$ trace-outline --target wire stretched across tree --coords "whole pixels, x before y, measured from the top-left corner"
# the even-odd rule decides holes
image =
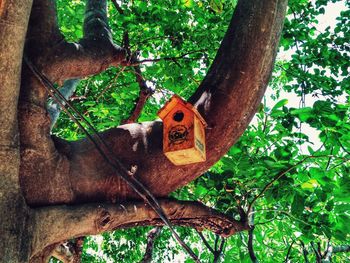
[[[108,165],[88,140],[66,141],[50,135],[50,121],[46,108],[48,93],[39,78],[22,61],[23,50],[26,57],[53,83],[62,83],[66,80],[76,78],[80,79],[98,73],[112,66],[129,65],[128,52],[114,43],[108,25],[105,1],[88,0],[85,13],[83,37],[76,43],[67,42],[58,28],[55,1],[41,0],[29,1],[16,1],[6,0],[0,7],[0,35],[3,40],[0,45],[2,90],[0,95],[1,109],[1,196],[1,242],[9,245],[0,249],[1,259],[5,262],[42,262],[50,255],[54,247],[68,239],[133,225],[157,225],[161,224],[158,216],[148,208],[138,203],[139,196]],[[201,112],[209,126],[207,133],[207,159],[206,163],[175,167],[163,156],[161,144],[162,125],[160,121],[127,124],[105,131],[100,134],[118,159],[128,168],[137,167],[133,176],[143,183],[150,192],[159,199],[167,197],[169,193],[197,178],[218,160],[241,135],[256,111],[271,75],[286,8],[286,0],[273,0],[255,1],[239,1],[225,36],[207,75],[189,100]],[[200,229],[207,228],[224,236],[248,229],[246,219],[243,215],[239,221],[199,204],[163,199],[160,204],[173,224],[194,227]],[[119,205],[124,203],[126,208],[121,209]]]

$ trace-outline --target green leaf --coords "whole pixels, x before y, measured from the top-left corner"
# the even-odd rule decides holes
[[[296,193],[295,195],[292,203],[291,210],[293,214],[298,215],[302,213],[304,209],[304,204],[305,200],[300,194]]]
[[[311,118],[312,117],[314,117],[313,109],[310,107],[304,107],[306,108],[296,109],[291,111],[291,114],[297,116],[300,120],[304,122]]]
[[[301,186],[302,189],[305,189],[310,190],[318,187],[319,185],[318,181],[315,179],[311,179],[306,182],[304,182]]]
[[[288,99],[283,99],[279,101],[274,105],[274,106],[271,111],[272,112],[277,109],[281,108],[282,107],[288,103]]]
[[[210,2],[210,6],[215,12],[220,13],[223,11],[223,5],[222,0],[211,0]]]
[[[199,184],[196,188],[195,193],[195,195],[200,196],[201,196],[205,195],[208,191],[206,188],[200,185]]]
[[[189,8],[193,7],[193,0],[181,0],[182,4],[186,7]]]

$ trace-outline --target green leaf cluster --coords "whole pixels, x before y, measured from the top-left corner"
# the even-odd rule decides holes
[[[345,244],[349,241],[350,227],[350,124],[349,120],[350,98],[350,3],[345,1],[335,23],[321,30],[319,22],[338,1],[334,0],[290,0],[278,57],[269,89],[269,94],[262,103],[251,124],[239,140],[217,164],[195,181],[174,192],[172,196],[182,200],[198,200],[240,220],[239,209],[247,210],[251,203],[254,216],[254,247],[257,257],[263,262],[283,262],[291,245],[289,257],[290,262],[304,262],[302,243],[307,247],[309,262],[315,262],[315,255],[311,248],[311,243],[320,243],[321,249],[326,249],[329,239],[333,245]],[[124,30],[129,31],[131,51],[140,53],[140,59],[175,58],[141,65],[142,73],[148,84],[155,92],[145,106],[139,121],[154,120],[158,109],[174,92],[188,99],[205,75],[227,27],[236,2],[231,0],[207,0],[119,1],[125,15],[120,15],[110,2],[109,7],[109,21],[114,40],[121,45]],[[119,68],[110,68],[101,74],[82,80],[76,92],[73,103],[98,130],[104,130],[118,125],[131,114],[140,89],[131,70]],[[87,237],[84,245],[83,262],[138,262],[143,256],[148,228],[132,228],[105,234],[100,237]],[[62,33],[71,41],[81,39],[84,1],[58,0],[58,19]],[[165,229],[157,240],[154,251],[154,262],[191,262]],[[240,233],[227,239],[220,262],[251,262],[247,247],[248,238],[247,233]],[[202,262],[212,262],[213,256],[194,230],[178,228],[180,234],[200,256]],[[57,135],[74,141],[83,136],[67,116],[62,115],[54,130]],[[347,262],[350,255],[343,253],[333,255],[333,262]],[[204,232],[209,244],[215,244],[215,234]],[[297,107],[293,102],[296,98],[299,102]]]

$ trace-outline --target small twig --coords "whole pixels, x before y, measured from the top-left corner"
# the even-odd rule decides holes
[[[97,95],[96,100],[97,102],[106,91],[111,88],[112,85],[116,82],[120,75],[125,69],[125,65],[115,76],[105,88]]]
[[[250,215],[254,214],[260,211],[272,212],[276,212],[280,214],[283,214],[289,217],[306,225],[312,226],[313,225],[309,223],[302,220],[298,218],[297,218],[291,214],[286,211],[274,209],[268,209],[264,210],[260,209],[262,210],[256,210],[251,212]],[[257,225],[266,223],[268,222],[265,222],[261,223],[255,223],[255,225]],[[276,219],[276,218],[277,217],[273,218]]]
[[[326,165],[325,171],[326,170],[327,172],[330,165],[332,157],[333,156],[330,156]],[[333,155],[334,146],[333,148],[332,146],[331,150],[330,155]]]
[[[278,214],[276,214],[273,218],[262,222],[255,223],[255,225],[263,225],[271,222],[275,220],[278,216]]]
[[[196,231],[202,240],[205,245],[210,251],[212,254],[215,254],[215,251],[210,245],[202,233],[203,232],[201,232],[196,229]]]
[[[132,66],[138,65],[144,63],[151,62],[168,61],[175,61],[179,59],[183,59],[188,55],[196,53],[204,52],[207,50],[194,50],[196,51],[191,51],[183,54],[179,56],[173,57],[165,57],[150,59],[139,60],[135,62]]]
[[[340,166],[341,166],[347,162],[350,161],[350,157],[349,159],[346,159],[339,163],[335,165],[328,169],[331,170],[332,170]]]
[[[257,199],[261,197],[273,184],[273,183],[279,179],[284,175],[293,169],[297,166],[304,162],[308,157],[306,157],[300,161],[296,164],[283,171],[279,173],[267,184],[265,186],[259,194],[255,196],[251,203],[249,204],[247,213],[249,217],[249,215],[253,206]]]
[[[292,247],[295,242],[295,240],[292,240],[292,241],[287,252],[286,257],[284,262],[287,263],[289,259],[290,254]]]
[[[248,245],[245,241],[242,233],[240,232],[239,234],[241,241],[244,246],[248,246]]]
[[[265,118],[264,119],[263,125],[262,134],[265,134],[267,128],[268,114],[267,115],[264,111]],[[257,155],[259,153],[260,147],[257,147],[256,152],[255,150],[255,155]]]
[[[156,227],[154,228],[148,232],[147,239],[147,244],[145,253],[142,260],[141,259],[140,263],[149,263],[152,261],[152,257],[154,245],[155,241],[160,234],[162,229],[162,227]]]
[[[346,149],[345,148],[340,140],[338,136],[336,136],[336,138],[340,146],[344,151],[345,152],[350,155],[350,152]]]
[[[308,256],[308,252],[303,241],[300,241],[300,242],[302,249],[305,262],[305,263],[309,263]]]
[[[312,240],[311,243],[310,243],[313,250],[316,256],[316,261],[317,263],[321,262],[321,258],[322,258],[318,251],[314,246],[314,244]]]
[[[130,47],[130,42],[129,35],[127,30],[124,31],[123,39],[123,43],[124,47],[127,52],[129,58],[127,63],[129,66],[133,65],[133,72],[140,89],[139,96],[136,102],[131,114],[128,119],[122,121],[122,124],[132,123],[136,122],[140,115],[149,97],[153,94],[153,90],[149,87],[143,77],[140,66],[133,63],[136,59],[135,54],[132,54]],[[116,2],[115,6],[120,8],[120,7]]]
[[[145,39],[139,40],[141,41],[136,41],[134,45],[131,45],[131,47],[133,47],[137,45],[141,45],[145,43],[147,43],[152,40],[161,40],[165,39],[176,40],[178,39],[178,37],[170,36],[157,36],[155,37],[150,37]]]
[[[279,173],[267,184],[265,186],[259,194],[255,196],[250,204],[249,204],[247,213],[249,217],[249,215],[250,213],[253,205],[256,201],[258,199],[272,186],[274,182],[278,180],[287,173],[294,169],[296,167],[305,162],[306,160],[314,158],[325,158],[325,157],[329,158],[331,156],[329,155],[325,155],[317,156],[311,155],[303,158],[302,160],[291,166],[287,169]]]
[[[116,0],[112,0],[113,5],[114,5],[117,10],[119,14],[123,15],[124,13],[123,9],[120,7]]]
[[[330,247],[330,240],[327,241],[327,246],[322,256],[322,258],[325,258],[328,251]]]
[[[320,242],[317,242],[317,246],[318,254],[320,257],[321,260],[322,258],[321,244]]]
[[[217,251],[218,249],[218,245],[219,237],[220,236],[216,235],[214,245],[214,250]]]
[[[331,245],[330,240],[327,241],[327,246],[322,256],[323,260],[323,262],[331,262],[332,253],[333,251],[333,247]]]
[[[250,230],[248,232],[248,248],[250,259],[251,259],[253,263],[255,263],[259,262],[255,254],[253,244],[253,236],[254,226],[252,226]]]
[[[226,239],[223,237],[221,237],[221,243],[219,247],[219,250],[217,250],[221,253],[222,253]]]
[[[219,260],[222,254],[224,248],[225,242],[225,238],[222,237],[221,240],[221,242],[218,250],[216,251],[215,251],[213,263],[217,263]]]

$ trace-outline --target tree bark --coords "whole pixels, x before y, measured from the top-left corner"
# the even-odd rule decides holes
[[[27,262],[30,254],[30,243],[31,229],[28,221],[30,212],[22,195],[19,183],[19,164],[20,160],[19,149],[19,143],[17,121],[17,105],[20,83],[20,78],[22,55],[30,9],[32,4],[30,0],[17,1],[13,0],[7,0],[5,1],[0,1],[0,68],[0,213],[0,262]]]
[[[123,228],[138,226],[158,226],[163,225],[162,221],[153,209],[141,202],[133,202],[118,205],[108,204],[94,204],[74,206],[55,206],[40,208],[36,208],[35,219],[35,228],[32,246],[32,252],[33,258],[42,258],[46,251],[52,249],[52,244],[59,244],[69,238],[75,238],[88,235],[95,235],[107,231]],[[207,229],[223,236],[229,236],[249,228],[245,222],[238,221],[205,206],[198,202],[167,200],[161,200],[160,204],[164,210],[172,224],[196,228],[200,231]]]
[[[104,161],[87,140],[68,142],[50,136],[50,121],[46,109],[47,92],[27,67],[23,65],[18,117],[20,129],[20,156],[19,149],[17,123],[17,108],[23,48],[31,4],[30,0],[1,0],[0,5],[0,78],[1,82],[0,103],[0,208],[1,212],[0,237],[1,243],[0,262],[27,262],[30,254],[33,262],[46,256],[42,250],[67,239],[124,227],[139,225],[162,225],[161,221],[151,209],[141,204],[129,206],[124,214],[122,207],[109,204],[99,208],[94,204],[74,207],[43,207],[32,210],[27,207],[22,196],[22,191],[28,205],[37,206],[105,201],[114,202],[131,201],[139,197],[115,173]],[[164,156],[162,150],[162,123],[158,121],[145,123],[123,125],[100,134],[113,150],[114,154],[127,166],[137,166],[136,176],[146,185],[155,196],[162,197],[195,179],[217,161],[241,135],[253,116],[268,83],[276,53],[286,7],[286,0],[240,0],[227,33],[206,78],[190,100],[201,112],[209,125],[207,132],[207,159],[205,163],[183,166],[174,166]],[[80,78],[103,71],[107,67],[122,64],[126,53],[111,41],[106,22],[99,24],[94,32],[84,29],[84,39],[76,43],[66,43],[58,29],[55,13],[55,0],[35,0],[26,41],[25,55],[54,82],[60,82],[75,77]],[[219,234],[228,235],[247,229],[245,224],[236,222],[205,208],[185,208],[168,201],[162,204],[172,223],[195,227],[204,226]],[[99,20],[106,21],[104,10],[101,18],[98,14],[86,19],[84,23],[95,23]],[[92,7],[105,10],[103,1],[91,0]],[[69,230],[59,228],[64,224]]]
[[[116,155],[128,167],[137,166],[136,176],[155,196],[164,197],[171,192],[195,179],[216,162],[241,135],[251,120],[262,97],[271,74],[286,7],[287,0],[252,0],[250,1],[239,1],[227,32],[216,57],[206,77],[190,100],[200,111],[209,125],[206,132],[207,160],[203,163],[181,166],[175,166],[167,160],[162,151],[162,123],[158,121],[145,123],[123,125],[100,134]],[[114,170],[106,164],[88,140],[69,142],[55,138],[53,146],[47,127],[49,124],[44,110],[37,110],[32,106],[30,110],[25,110],[22,118],[23,130],[21,139],[31,145],[30,152],[27,146],[22,149],[23,163],[21,170],[21,180],[26,199],[29,204],[35,206],[64,203],[68,204],[101,201],[119,202],[139,198],[133,190],[117,176]],[[45,97],[31,93],[30,101],[37,101],[36,105],[44,105]],[[45,69],[51,79],[56,80],[61,73],[49,67]],[[42,121],[40,126],[27,125],[29,116],[35,116]],[[33,142],[33,135],[41,142],[40,147]],[[32,83],[22,91],[33,88]],[[41,150],[46,146],[47,151],[45,155]],[[85,70],[80,74],[86,76]],[[40,95],[46,92],[36,92]],[[50,178],[50,185],[46,182]],[[65,63],[61,58],[60,63]]]

